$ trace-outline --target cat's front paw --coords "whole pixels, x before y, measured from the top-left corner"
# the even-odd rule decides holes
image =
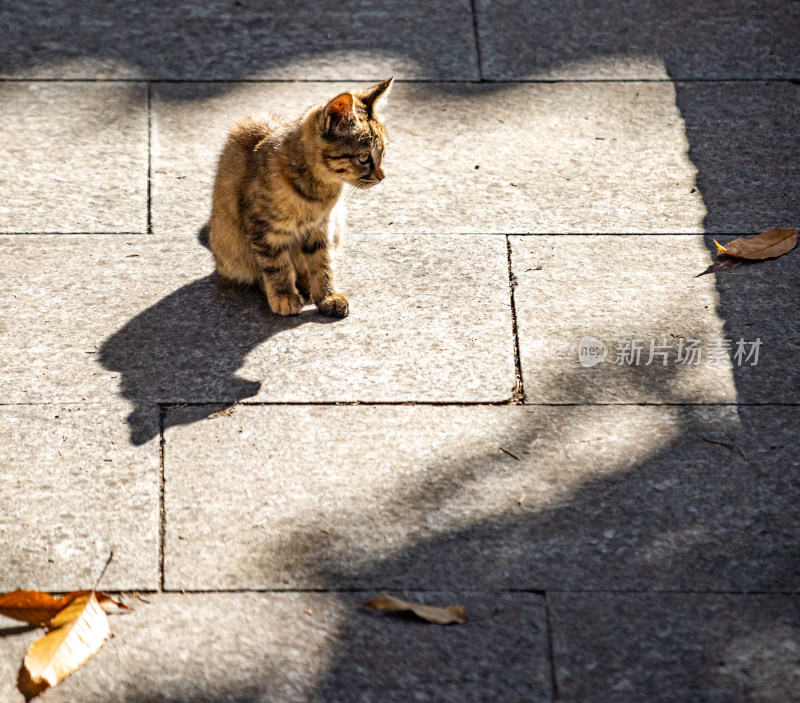
[[[342,318],[346,317],[349,313],[349,301],[346,295],[339,293],[334,293],[316,304],[320,312],[326,316]]]
[[[286,295],[276,295],[268,296],[268,300],[271,310],[275,313],[284,316],[300,314],[304,304],[302,297],[298,294],[294,293]]]

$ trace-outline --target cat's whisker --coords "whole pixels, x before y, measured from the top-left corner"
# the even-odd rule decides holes
[[[345,194],[343,200],[345,204],[349,202],[357,191],[358,190],[357,186],[353,186],[351,185]]]

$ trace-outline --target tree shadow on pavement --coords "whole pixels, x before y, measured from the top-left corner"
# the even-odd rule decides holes
[[[559,700],[588,700],[606,683],[603,700],[681,701],[691,699],[740,703],[753,700],[779,700],[793,686],[787,674],[796,663],[800,630],[793,618],[799,603],[779,594],[796,593],[800,577],[796,546],[800,517],[795,497],[800,486],[800,462],[794,447],[794,429],[800,419],[797,408],[713,406],[596,406],[509,407],[486,441],[486,452],[451,448],[452,459],[417,468],[424,480],[387,486],[375,510],[352,511],[353,524],[335,522],[336,539],[319,531],[318,514],[305,520],[301,507],[291,542],[278,555],[263,553],[260,566],[267,584],[287,569],[302,589],[428,591],[556,594],[558,678],[571,683]],[[397,661],[397,648],[378,637],[364,642],[362,623],[343,622],[334,659],[317,691],[315,700],[403,701],[410,684],[407,670],[385,663]],[[372,560],[361,555],[366,543],[349,544],[342,538],[349,532],[371,535]],[[404,525],[411,535],[396,551],[386,547]],[[572,622],[578,613],[598,609],[583,631]],[[532,688],[515,700],[550,701],[550,696]],[[486,497],[485,517],[469,517],[481,495]],[[470,700],[489,700],[493,688],[488,685]],[[502,446],[523,459],[520,463],[497,449]],[[420,418],[413,417],[406,431],[413,434]],[[419,688],[424,691],[426,671],[419,671]],[[404,477],[409,469],[399,464],[396,471]],[[490,618],[475,624],[490,629]],[[786,678],[776,681],[770,676],[778,671]],[[493,504],[502,495],[508,507]],[[603,610],[614,597],[613,612]],[[590,674],[599,665],[599,680]],[[371,446],[369,456],[382,454]],[[334,510],[341,513],[341,495]]]
[[[737,433],[717,418],[728,408],[685,410],[677,433],[645,460],[617,464],[602,476],[588,476],[558,501],[532,510],[520,506],[431,538],[411,540],[400,552],[348,574],[318,563],[314,579],[327,589],[380,584],[400,588],[506,589],[510,583],[520,590],[666,590],[795,593],[800,585],[796,547],[800,526],[795,497],[800,487],[795,447],[787,444],[797,420],[795,408],[739,408]],[[798,224],[796,129],[800,86],[783,81],[756,95],[757,81],[732,84],[681,83],[686,76],[663,34],[685,3],[650,4],[634,35],[610,32],[599,39],[578,42],[576,51],[521,55],[521,74],[569,62],[621,54],[655,56],[676,81],[677,104],[685,124],[690,159],[698,169],[697,185],[707,209],[705,231],[753,232]],[[255,395],[260,382],[234,376],[247,353],[279,332],[310,321],[325,322],[314,312],[285,320],[270,315],[257,291],[224,291],[210,275],[176,291],[129,322],[105,342],[99,357],[104,367],[123,372],[122,395],[139,407],[154,400],[234,402]],[[753,385],[744,369],[732,368],[740,401],[797,403],[800,393],[797,358],[800,351],[793,294],[798,278],[795,255],[733,273],[718,284],[720,314],[728,337],[764,338],[764,353],[777,355],[764,367],[763,384]],[[653,672],[630,673],[632,690],[620,689],[615,700],[675,701],[678,683],[693,697],[737,703],[763,699],[765,676],[726,676],[731,632],[711,631],[697,658],[690,655],[696,641],[677,642],[664,635],[674,624],[654,616],[653,628],[622,642],[612,630],[604,633],[622,651],[652,648],[675,653],[668,685]],[[256,72],[296,59],[301,54],[290,39],[273,53],[256,51],[246,22],[234,34],[218,34],[230,19],[218,7],[180,17],[188,24],[174,40],[194,43],[186,58],[164,69],[166,74],[208,73],[215,57],[243,46],[241,63]],[[390,645],[351,647],[361,637],[355,625],[345,625],[338,637],[338,653],[313,697],[319,700],[409,700],[409,692],[371,689],[370,672],[394,662]],[[73,58],[98,56],[160,72],[160,56],[145,39],[160,21],[178,27],[178,17],[146,14],[156,6],[138,5],[137,22],[115,23],[115,32],[78,35]],[[36,49],[55,36],[71,40],[76,10],[70,3],[55,4],[58,23],[43,14],[38,3],[26,3],[28,53],[16,49],[7,70],[40,65]],[[773,608],[755,606],[738,612],[732,605],[726,612],[748,638],[787,625]],[[549,3],[547,12],[575,36],[594,37],[594,19],[581,2]],[[556,418],[527,432],[516,429],[501,441],[525,448],[542,435],[559,435],[563,429]],[[411,53],[409,60],[424,65],[430,56],[410,47],[372,43],[369,33],[359,32],[357,43],[387,55]],[[751,294],[777,282],[783,295],[776,305],[753,307]],[[324,545],[299,531],[296,536],[302,569]],[[478,456],[445,470],[465,481],[489,459]],[[565,668],[591,665],[590,658],[556,649]],[[341,33],[334,31],[308,55],[339,48]],[[615,666],[614,647],[596,639],[585,648],[607,647],[600,666]],[[707,441],[703,436],[744,447],[748,460],[726,446]],[[253,700],[232,690],[229,696],[192,701]],[[131,415],[133,442],[147,441],[137,428],[135,408]],[[593,680],[621,684],[623,670]],[[522,11],[516,2],[498,9],[512,16]],[[130,698],[141,703],[188,698]],[[694,633],[714,625],[699,617]],[[434,505],[437,494],[425,486],[425,499]],[[775,139],[787,147],[775,161]],[[97,15],[117,12],[97,2]],[[754,192],[762,194],[760,205],[748,207]],[[607,458],[600,451],[593,458],[602,469]],[[431,94],[451,88],[430,84]],[[788,634],[800,642],[796,624]],[[755,670],[770,662],[753,659]],[[768,17],[773,32],[782,28]]]
[[[447,2],[426,2],[411,6],[399,0],[341,0],[335,4],[302,0],[267,2],[263,0],[212,0],[201,5],[185,0],[169,4],[149,1],[134,3],[88,0],[77,5],[69,0],[40,0],[20,3],[0,10],[0,23],[8,40],[0,49],[0,69],[4,75],[17,77],[114,78],[153,80],[201,80],[234,81],[248,78],[301,79],[311,71],[320,79],[371,80],[377,72],[380,80],[411,65],[426,78],[458,78],[466,70],[470,78],[478,78],[472,41],[472,25],[468,3],[458,0]],[[351,67],[353,75],[340,75],[343,63]],[[220,82],[217,89],[223,93],[230,87]]]
[[[800,466],[793,440],[798,408],[638,407],[493,407],[506,421],[494,425],[484,449],[448,449],[453,458],[417,468],[426,479],[386,491],[380,504],[354,516],[374,531],[376,550],[356,567],[345,545],[338,554],[313,522],[324,507],[307,516],[308,505],[300,504],[293,542],[302,556],[291,569],[294,578],[308,577],[292,590],[310,597],[321,591],[337,598],[345,612],[322,649],[293,639],[291,619],[265,642],[250,633],[239,684],[231,684],[229,671],[204,686],[191,671],[219,672],[219,662],[204,663],[209,654],[196,644],[181,658],[152,654],[135,657],[142,670],[124,669],[113,700],[140,703],[243,701],[289,701],[407,703],[410,690],[422,699],[439,702],[496,700],[541,703],[558,700],[748,703],[755,700],[791,700],[791,683],[797,672],[800,604],[795,592],[800,570],[794,547],[800,519],[795,497],[800,486]],[[383,590],[434,603],[462,602],[472,617],[467,625],[442,628],[395,620],[356,607]],[[412,511],[452,521],[450,528],[410,538],[398,550],[385,554],[392,519],[424,526]],[[484,491],[505,495],[510,506],[460,526],[458,506]],[[266,580],[276,578],[275,562],[255,550],[246,568],[264,568]],[[547,651],[552,645],[561,696],[553,695]],[[320,617],[320,632],[331,626],[324,608],[307,615],[297,606],[296,618]],[[525,459],[520,463],[495,449],[500,444]],[[279,670],[267,653],[280,642]],[[239,660],[238,650],[218,650],[218,656]],[[137,687],[155,669],[159,683]],[[202,626],[211,630],[224,625],[207,616]],[[408,412],[409,433],[420,419]],[[527,491],[527,500],[517,505],[519,490]],[[280,501],[292,502],[291,490]],[[341,509],[341,495],[331,500]]]
[[[316,309],[306,309],[296,316],[280,317],[269,310],[264,296],[258,289],[231,285],[212,274],[178,289],[132,319],[102,344],[98,357],[103,367],[120,373],[121,395],[135,406],[128,417],[132,442],[138,446],[152,438],[152,423],[144,421],[153,403],[220,403],[231,404],[256,395],[262,385],[259,381],[245,379],[235,375],[249,352],[278,334],[308,323],[329,324],[333,320],[320,315]],[[202,419],[216,408],[198,407],[193,422]]]

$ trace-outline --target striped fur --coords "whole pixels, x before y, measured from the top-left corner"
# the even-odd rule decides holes
[[[233,126],[221,155],[214,188],[212,212],[209,224],[209,241],[219,275],[236,282],[260,285],[274,313],[285,315],[299,314],[307,297],[326,315],[344,318],[350,310],[347,296],[335,291],[332,251],[340,239],[344,224],[343,189],[345,184],[367,189],[385,178],[382,162],[387,142],[386,131],[376,109],[379,101],[387,95],[392,83],[391,78],[365,90],[344,92],[328,102],[312,106],[303,117],[288,123],[273,115],[244,118]]]

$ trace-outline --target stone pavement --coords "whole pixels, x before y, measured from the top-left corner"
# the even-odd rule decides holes
[[[112,640],[81,670],[41,697],[51,703],[454,702],[800,702],[800,310],[800,254],[697,278],[714,258],[714,241],[800,223],[800,1],[622,2],[468,0],[411,3],[398,0],[142,2],[30,0],[0,7],[0,193],[0,589],[33,588],[57,592],[91,586],[111,549],[115,555],[102,586],[124,594],[134,613],[111,617]],[[266,108],[294,116],[308,104],[393,75],[397,81],[385,110],[391,141],[384,184],[349,201],[349,236],[340,256],[340,287],[351,295],[351,317],[332,322],[310,307],[293,319],[272,316],[260,294],[221,287],[202,241],[217,153],[232,120]],[[360,605],[384,590],[426,603],[461,603],[471,616],[468,624],[444,628],[373,614]],[[22,701],[14,683],[30,634],[0,637],[0,703]],[[609,349],[606,362],[583,367],[576,352],[583,336]],[[691,339],[704,356],[688,356]]]

